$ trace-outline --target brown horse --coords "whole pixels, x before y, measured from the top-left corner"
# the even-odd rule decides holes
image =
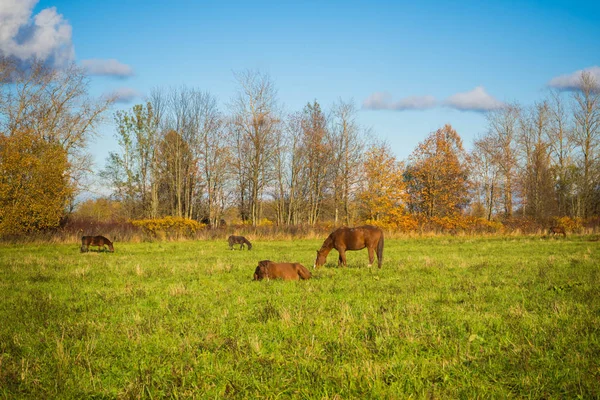
[[[560,226],[553,226],[549,228],[548,233],[550,235],[562,234],[564,238],[565,236],[566,238],[566,232],[564,227]]]
[[[80,239],[82,240],[81,252],[86,252],[89,250],[89,246],[98,246],[98,252],[101,248],[104,249],[107,245],[110,252],[114,252],[113,243],[104,236],[84,236]]]
[[[328,255],[333,247],[339,252],[339,258],[338,265],[346,266],[346,250],[361,250],[367,247],[369,255],[369,267],[373,265],[375,247],[377,252],[378,267],[381,268],[383,260],[384,238],[383,231],[375,226],[367,225],[352,228],[342,227],[332,232],[324,242],[320,250],[317,251],[317,256],[315,261],[314,268],[322,266],[326,261]]]
[[[240,246],[240,250],[242,250],[245,244],[246,246],[247,244],[248,250],[252,250],[252,244],[245,237],[241,236],[235,236],[231,235],[228,239],[228,242],[230,250],[233,250],[233,245],[235,244],[239,244]]]
[[[271,279],[293,280],[297,280],[301,279],[305,280],[311,278],[311,274],[306,267],[298,263],[275,263],[269,260],[259,261],[254,274],[254,280]]]

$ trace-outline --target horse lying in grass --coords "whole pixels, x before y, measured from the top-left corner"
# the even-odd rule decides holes
[[[566,232],[564,227],[560,226],[551,226],[548,231],[549,235],[563,234],[563,237],[566,237]]]
[[[346,267],[346,250],[361,250],[367,247],[369,256],[369,268],[373,264],[375,252],[376,251],[378,262],[378,267],[381,268],[383,260],[384,238],[383,231],[379,228],[369,225],[366,225],[353,228],[342,227],[332,232],[324,242],[320,250],[317,251],[317,256],[315,261],[314,268],[318,268],[324,264],[329,253],[334,247],[339,253],[339,257],[338,266],[342,265]]]
[[[84,236],[80,239],[82,240],[81,252],[86,252],[89,250],[89,246],[98,246],[98,252],[100,249],[104,249],[107,245],[110,252],[114,252],[113,243],[104,236]]]
[[[311,278],[311,274],[308,269],[301,264],[297,263],[275,263],[269,260],[264,260],[259,262],[254,274],[254,280],[272,279],[293,280],[298,280],[300,279],[305,280]]]
[[[252,244],[245,237],[241,236],[236,236],[232,235],[228,238],[228,242],[230,250],[234,250],[233,249],[234,244],[239,244],[240,246],[240,250],[242,250],[245,244],[246,246],[247,244],[248,250],[252,250]]]

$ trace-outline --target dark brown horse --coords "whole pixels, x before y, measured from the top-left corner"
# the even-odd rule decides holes
[[[563,237],[566,237],[566,232],[564,228],[565,227],[559,226],[551,226],[548,231],[549,235],[563,234]]]
[[[104,249],[107,245],[110,252],[114,252],[113,243],[104,236],[84,236],[80,239],[82,240],[81,252],[86,252],[89,250],[89,246],[98,246],[98,252],[101,248]]]
[[[230,250],[232,250],[234,244],[239,244],[240,246],[240,250],[242,250],[245,244],[246,246],[247,244],[248,250],[252,250],[252,244],[245,237],[241,236],[235,236],[233,235],[228,238],[228,242]]]
[[[326,261],[328,255],[333,247],[339,252],[339,258],[338,265],[346,266],[346,250],[361,250],[367,247],[369,255],[369,267],[373,265],[375,250],[376,248],[378,263],[380,269],[383,261],[384,238],[383,231],[375,226],[367,225],[351,228],[343,227],[332,232],[324,242],[320,250],[317,251],[317,256],[315,261],[314,268],[322,266]]]
[[[275,263],[269,260],[264,260],[259,262],[254,274],[254,280],[271,279],[293,280],[297,280],[301,279],[305,280],[311,278],[311,274],[306,267],[298,263]]]

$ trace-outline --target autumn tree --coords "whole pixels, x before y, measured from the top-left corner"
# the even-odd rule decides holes
[[[387,143],[378,143],[373,145],[365,152],[363,165],[364,177],[364,184],[357,196],[364,210],[366,219],[386,223],[399,224],[406,214],[406,204],[407,196],[403,174],[403,164],[397,161]]]
[[[430,134],[413,152],[409,158],[409,164],[406,170],[405,175],[409,200],[409,207],[413,212],[429,217],[452,216],[462,211],[468,203],[469,197],[469,186],[468,157],[462,146],[462,140],[454,129],[449,124]]]
[[[60,144],[45,140],[34,132],[19,128],[8,135],[0,134],[0,235],[28,233],[57,227],[63,215],[72,192],[68,174],[69,166],[67,153]]]
[[[26,131],[55,146],[60,146],[68,156],[68,163],[64,165],[69,169],[64,173],[69,177],[73,196],[80,192],[85,183],[85,179],[91,170],[91,156],[88,151],[88,146],[103,118],[105,112],[113,102],[114,98],[95,99],[89,95],[89,80],[82,69],[72,64],[63,69],[56,69],[39,60],[31,62],[26,69],[14,60],[0,56],[0,132],[6,135]]]
[[[42,61],[33,61],[25,66],[17,61],[0,56],[0,139],[2,143],[2,168],[0,201],[2,230],[6,233],[16,233],[56,227],[82,188],[91,169],[91,157],[88,151],[88,145],[102,119],[102,115],[112,103],[112,99],[97,100],[88,95],[89,80],[80,68],[70,65],[63,69],[54,69]]]

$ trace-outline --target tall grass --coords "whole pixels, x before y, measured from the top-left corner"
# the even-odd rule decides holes
[[[24,244],[0,246],[0,395],[6,398],[97,397],[144,398],[401,398],[408,397],[463,398],[485,397],[594,398],[600,396],[600,289],[600,247],[588,237],[551,238],[527,237],[425,237],[386,240],[384,268],[367,268],[367,251],[348,253],[348,268],[335,268],[337,253],[333,251],[325,268],[316,271],[312,280],[298,282],[250,281],[258,260],[297,261],[311,267],[322,240],[253,240],[253,251],[230,251],[225,240],[211,241],[117,243],[115,253],[99,252],[80,253],[78,244]]]

